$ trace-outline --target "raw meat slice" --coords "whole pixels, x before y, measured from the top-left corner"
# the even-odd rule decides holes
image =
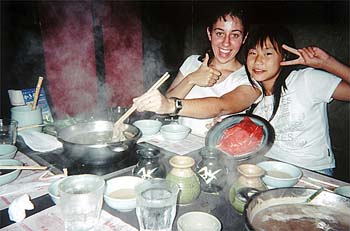
[[[223,135],[221,139],[218,144],[218,148],[232,155],[239,155],[251,152],[258,149],[261,143],[263,136],[263,127],[257,125],[246,115],[241,122],[225,130]]]

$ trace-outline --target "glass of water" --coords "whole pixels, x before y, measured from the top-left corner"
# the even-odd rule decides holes
[[[136,213],[140,227],[140,231],[171,231],[173,222],[176,214],[176,206],[179,189],[176,183],[168,181],[164,179],[149,179],[140,184],[135,188],[137,196],[136,197]]]
[[[6,119],[0,119],[0,144],[10,144],[14,145],[16,142],[17,132],[18,122],[14,120]]]
[[[66,231],[82,231],[93,230],[98,223],[102,207],[103,199],[103,194],[105,186],[105,182],[103,178],[99,176],[90,174],[83,174],[81,175],[75,175],[67,177],[59,184],[60,202],[59,204],[64,221]]]

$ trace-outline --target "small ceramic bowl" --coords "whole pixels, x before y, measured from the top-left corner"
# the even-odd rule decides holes
[[[334,193],[350,198],[350,186],[339,186],[341,187],[337,187],[334,191]]]
[[[11,182],[15,180],[19,175],[21,171],[22,170],[16,169],[18,170],[0,170],[0,186]],[[24,164],[20,161],[15,159],[0,159],[0,165],[20,166],[21,166]]]
[[[48,188],[48,192],[53,202],[57,205],[58,205],[60,200],[59,189],[58,187],[61,182],[64,178],[62,178],[57,180],[53,182],[52,182]]]
[[[144,181],[140,178],[135,176],[121,176],[107,180],[107,185],[104,194],[104,199],[108,206],[117,210],[121,212],[127,212],[131,211],[136,208],[136,197],[135,186]]]
[[[270,188],[291,187],[295,185],[301,177],[302,175],[302,171],[297,167],[293,165],[282,162],[276,161],[264,161],[257,164],[257,165],[266,171],[265,175],[262,178],[262,179],[266,185]]]
[[[133,125],[140,129],[143,135],[146,136],[153,135],[159,132],[161,125],[162,127],[162,122],[161,122],[157,120],[148,119],[144,119],[142,120],[138,120],[133,123]]]
[[[17,147],[15,145],[7,144],[0,144],[0,159],[10,159],[14,158],[16,153],[17,153]]]
[[[179,141],[184,139],[188,136],[191,131],[192,130],[188,127],[183,125],[177,124],[169,124],[161,127],[160,131],[162,135],[166,140],[175,141]]]
[[[221,224],[219,220],[214,216],[208,213],[196,211],[192,212],[188,212],[180,216],[177,221],[177,227],[179,231],[192,231],[196,230],[207,231],[220,231],[221,229]]]

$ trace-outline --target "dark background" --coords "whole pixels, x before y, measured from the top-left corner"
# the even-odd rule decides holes
[[[56,8],[51,6],[65,8],[70,7],[71,3],[87,7],[88,11],[79,12],[74,16],[79,26],[84,25],[84,20],[89,21],[94,40],[95,56],[88,60],[88,70],[93,69],[89,81],[96,82],[112,81],[111,93],[102,84],[96,84],[96,91],[92,97],[94,107],[88,108],[87,112],[93,112],[97,108],[131,104],[131,98],[140,94],[152,84],[154,80],[166,71],[170,72],[174,78],[178,68],[188,55],[201,53],[208,45],[204,26],[204,22],[208,15],[218,7],[222,6],[243,8],[251,24],[274,23],[278,22],[287,26],[293,31],[297,47],[312,45],[317,45],[323,48],[344,63],[349,65],[349,1],[5,1],[1,0],[1,73],[0,78],[1,90],[0,118],[10,118],[10,105],[7,89],[18,89],[35,87],[37,79],[39,75],[47,76],[48,80],[44,81],[43,86],[55,118],[66,113],[72,116],[80,110],[86,110],[73,105],[68,111],[67,107],[57,105],[57,91],[62,97],[70,94],[63,86],[58,92],[57,85],[63,80],[50,78],[47,74],[54,67],[47,65],[49,57],[45,57],[44,44],[48,36],[43,33],[43,28],[57,27],[64,27],[65,15],[58,15],[54,21],[51,17]],[[332,140],[337,160],[336,178],[349,181],[349,103],[333,102],[329,105],[329,116]],[[135,34],[129,25],[141,25],[137,32],[142,36],[136,36],[134,41],[142,44],[134,51],[135,58],[142,61],[132,67],[124,67],[121,62],[112,63],[105,60],[109,51],[105,50],[108,44],[101,41],[101,36],[108,37],[100,31],[109,26],[100,18],[107,18],[107,21],[118,35],[127,36],[118,45],[129,47],[128,38]],[[140,84],[135,84],[124,77],[125,73],[119,76],[109,74],[108,68],[133,70],[140,68],[141,72],[134,75],[133,81],[140,79]],[[107,15],[98,16],[99,9],[104,7],[111,9]],[[127,48],[119,52],[120,57],[126,56]],[[86,53],[75,52],[74,57],[78,58]],[[88,38],[83,36],[77,40],[82,42]],[[162,89],[163,91],[171,82],[167,82]],[[122,87],[118,88],[118,83],[123,83]],[[85,89],[83,84],[76,86]],[[114,92],[121,92],[116,95],[110,95]],[[132,24],[132,19],[137,22]],[[83,79],[78,81],[87,82]],[[141,86],[141,89],[134,89]],[[73,97],[67,100],[72,101]]]

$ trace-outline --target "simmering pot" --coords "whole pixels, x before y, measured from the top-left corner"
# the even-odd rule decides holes
[[[129,124],[125,124],[125,129],[123,132],[125,140],[116,142],[112,142],[113,126],[115,125],[110,121],[99,120],[97,121],[79,123],[60,129],[57,134],[57,139],[63,143],[64,153],[71,159],[84,164],[93,165],[101,165],[122,160],[126,158],[128,153],[133,150],[137,140],[141,137],[141,131],[136,127]]]

